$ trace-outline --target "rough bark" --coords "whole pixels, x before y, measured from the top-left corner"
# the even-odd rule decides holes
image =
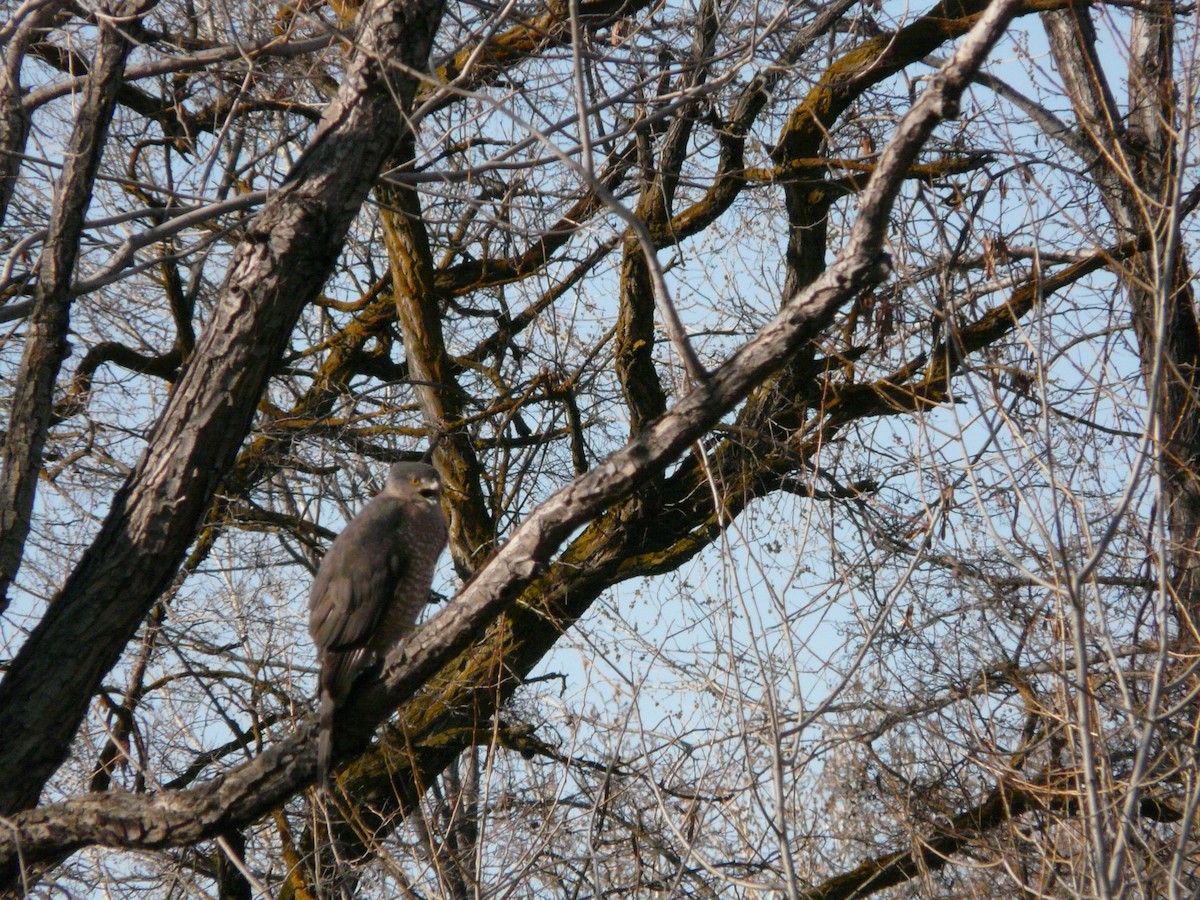
[[[222,478],[249,429],[259,399],[304,305],[315,297],[331,271],[347,231],[404,128],[398,104],[410,104],[418,82],[410,73],[424,68],[443,6],[439,0],[377,0],[363,8],[357,35],[358,52],[337,97],[327,111],[310,146],[237,247],[215,314],[152,432],[144,456],[115,499],[101,531],[18,654],[0,687],[0,729],[10,737],[0,749],[0,810],[6,814],[35,804],[46,780],[61,763],[95,689],[177,569]],[[380,60],[396,60],[398,67],[382,66]]]

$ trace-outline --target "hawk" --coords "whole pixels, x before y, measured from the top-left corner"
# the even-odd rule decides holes
[[[447,541],[447,526],[440,502],[440,479],[435,469],[423,463],[397,463],[391,467],[384,488],[353,518],[324,555],[309,596],[309,630],[318,651],[320,665],[318,769],[319,783],[328,783],[332,763],[334,713],[337,707],[345,701],[359,676],[381,664],[389,652],[409,634],[429,598],[435,565]]]

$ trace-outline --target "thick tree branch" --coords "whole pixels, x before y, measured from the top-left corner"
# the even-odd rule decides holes
[[[433,261],[418,194],[410,187],[383,186],[378,191],[387,204],[382,214],[384,236],[388,251],[396,312],[404,340],[408,369],[430,436],[433,455],[447,494],[455,500],[449,507],[450,548],[460,573],[467,577],[492,550],[496,529],[484,501],[482,468],[463,424],[462,390],[456,382],[442,331],[440,298],[435,285]]]
[[[868,896],[916,877],[923,871],[936,871],[946,865],[951,856],[980,834],[996,827],[1023,813],[1030,805],[1030,796],[1025,792],[1001,784],[991,791],[979,805],[958,815],[934,835],[917,839],[917,849],[894,852],[867,860],[851,871],[835,877],[799,895],[804,900],[845,900]]]
[[[0,729],[10,737],[0,749],[0,812],[9,813],[34,804],[45,782],[65,757],[72,737],[102,676],[112,667],[148,610],[175,574],[218,485],[248,431],[259,399],[305,304],[314,299],[332,269],[348,229],[385,161],[392,154],[403,125],[396,103],[410,104],[417,85],[412,73],[425,65],[442,10],[441,0],[375,0],[363,9],[358,30],[359,52],[310,146],[237,247],[216,312],[150,437],[146,453],[116,498],[97,537],[20,651],[0,687]],[[401,68],[381,67],[380,61],[395,61]]]

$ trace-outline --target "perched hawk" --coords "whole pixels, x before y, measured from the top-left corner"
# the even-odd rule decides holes
[[[315,578],[309,598],[309,631],[318,650],[320,664],[319,693],[320,726],[318,768],[320,783],[327,783],[331,769],[334,711],[344,701],[359,675],[376,666],[408,635],[429,598],[435,565],[447,542],[447,526],[440,502],[440,482],[436,470],[421,462],[393,464],[384,487],[360,512],[330,546]]]

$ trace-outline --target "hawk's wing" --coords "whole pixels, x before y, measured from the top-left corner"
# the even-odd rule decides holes
[[[310,620],[309,629],[315,643],[323,651],[344,652],[360,647],[369,640],[394,598],[397,583],[412,565],[411,550],[404,533],[407,518],[401,504],[393,499],[380,497],[372,501],[347,526],[330,547],[323,560],[313,584],[309,600]]]

